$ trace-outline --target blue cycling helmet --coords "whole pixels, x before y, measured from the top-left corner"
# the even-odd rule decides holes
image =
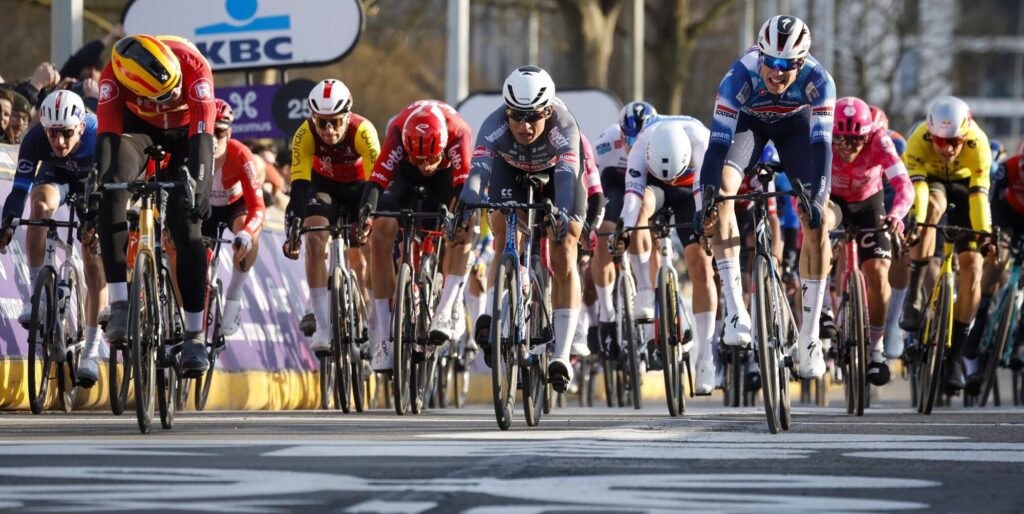
[[[1004,157],[1006,153],[1005,147],[1001,141],[994,139],[990,139],[990,145],[993,162],[997,161]]]
[[[636,138],[650,120],[658,115],[652,104],[641,101],[635,101],[627,104],[623,107],[619,114],[619,126],[628,143],[632,145],[632,140]]]
[[[907,146],[907,142],[905,138],[900,133],[890,130],[889,134],[892,140],[898,155],[902,157],[905,151]]]
[[[765,145],[761,155],[759,162],[775,166],[781,166],[781,160],[777,151],[773,144],[770,143]]]

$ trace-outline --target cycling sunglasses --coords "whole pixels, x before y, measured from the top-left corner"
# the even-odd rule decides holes
[[[966,138],[962,136],[960,137],[946,138],[935,136],[930,137],[938,146],[943,148],[950,147],[959,147],[965,143]]]
[[[62,137],[66,140],[70,140],[75,134],[75,129],[71,128],[52,128],[48,129],[45,129],[50,138],[55,139]]]
[[[800,68],[804,62],[804,58],[794,59],[787,59],[774,57],[762,54],[760,58],[761,64],[773,70],[784,72],[791,71]]]
[[[531,110],[527,111],[508,108],[506,111],[507,116],[514,121],[522,123],[522,122],[533,123],[538,121],[547,117],[548,113],[547,109],[535,110]]]
[[[867,136],[841,135],[843,136],[836,136],[835,140],[838,144],[848,146],[858,146],[865,143]]]
[[[325,130],[329,127],[339,130],[344,124],[347,117],[347,113],[341,117],[331,118],[322,118],[318,116],[314,116],[314,120],[317,128],[321,130]]]

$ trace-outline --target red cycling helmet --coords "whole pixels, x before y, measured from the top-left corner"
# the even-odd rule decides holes
[[[881,108],[871,105],[869,107],[871,114],[873,123],[875,128],[880,128],[887,131],[889,130],[889,120],[885,112]]]
[[[221,99],[216,99],[216,106],[215,125],[228,127],[233,123],[234,117],[233,109],[231,107],[228,103]]]
[[[838,136],[865,136],[869,134],[873,128],[873,120],[871,110],[867,103],[860,99],[855,97],[843,97],[836,102],[835,111],[835,119],[833,131],[833,135]]]
[[[411,157],[419,159],[433,159],[442,153],[447,145],[448,131],[446,120],[440,108],[435,104],[426,104],[421,106],[408,116],[402,128],[402,139],[405,150]]]

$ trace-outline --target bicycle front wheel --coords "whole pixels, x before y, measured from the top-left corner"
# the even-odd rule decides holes
[[[616,318],[616,333],[620,342],[625,342],[624,346],[627,353],[626,361],[628,381],[632,402],[635,409],[642,409],[642,403],[640,388],[640,363],[638,335],[633,317],[632,304],[634,295],[632,284],[629,277],[620,274],[616,282],[615,299],[619,314]]]
[[[156,378],[156,352],[160,337],[158,313],[159,297],[157,291],[154,264],[152,254],[141,253],[137,256],[133,274],[129,304],[128,335],[132,358],[135,405],[139,429],[143,433],[149,433],[154,413],[153,397]]]
[[[396,284],[396,290],[393,335],[393,378],[392,391],[394,399],[394,405],[397,415],[403,415],[411,406],[412,352],[416,337],[416,306],[413,291],[413,274],[410,264],[403,263],[400,267]]]
[[[680,404],[682,395],[681,372],[681,363],[674,348],[678,345],[677,336],[679,332],[679,324],[674,284],[671,276],[667,270],[662,269],[658,271],[655,308],[657,321],[657,336],[655,340],[661,351],[664,362],[663,370],[665,389],[665,394],[670,416],[674,417],[681,414]]]
[[[755,257],[752,278],[754,285],[754,322],[756,353],[762,377],[761,391],[769,430],[772,434],[777,434],[781,427],[778,405],[779,403],[780,389],[776,347],[778,340],[779,320],[775,319],[775,307],[772,303],[772,296],[768,291],[769,283],[768,263],[765,257],[759,255]]]
[[[921,374],[922,385],[921,390],[922,397],[919,403],[919,413],[930,415],[938,397],[941,383],[943,379],[943,365],[945,358],[946,348],[951,335],[953,300],[953,279],[951,275],[946,275],[939,278],[938,298],[932,308],[932,315],[926,325],[926,331],[927,337],[924,341],[927,355]]]
[[[206,345],[210,366],[202,378],[196,380],[194,398],[196,411],[204,410],[208,400],[213,377],[215,373],[216,365],[219,355],[225,349],[225,342],[222,329],[223,311],[221,295],[222,287],[221,281],[217,279],[210,290],[207,311]]]
[[[28,373],[29,402],[32,414],[39,414],[45,409],[46,399],[53,368],[60,370],[59,366],[54,365],[51,349],[56,345],[56,309],[55,284],[56,276],[52,268],[46,267],[39,271],[33,292],[28,344],[29,350]]]
[[[518,273],[516,261],[511,255],[503,255],[497,270],[492,309],[491,327],[489,336],[492,355],[492,391],[495,413],[499,429],[506,430],[510,427],[517,384],[518,363],[517,346],[514,339],[519,335],[514,325],[518,303],[518,292],[514,275]]]
[[[847,413],[852,415],[863,416],[865,407],[865,395],[867,391],[865,354],[866,346],[866,324],[863,281],[859,274],[853,272],[845,285],[845,296],[843,300],[843,343],[845,347],[845,358],[844,363],[845,385],[847,404]]]

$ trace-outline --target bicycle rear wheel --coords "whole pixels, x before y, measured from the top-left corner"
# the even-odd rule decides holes
[[[781,427],[778,407],[780,391],[777,354],[776,347],[778,340],[779,320],[775,319],[775,306],[771,303],[773,299],[769,291],[768,263],[764,256],[759,255],[755,257],[752,276],[754,287],[754,323],[756,352],[762,378],[761,391],[769,431],[775,435]]]
[[[175,355],[167,362],[161,362],[165,356],[171,353],[171,349],[182,340],[182,335],[178,329],[179,310],[176,297],[174,293],[169,270],[166,266],[159,266],[160,279],[157,286],[161,288],[159,313],[161,317],[161,324],[162,332],[156,354],[157,367],[156,372],[156,387],[161,425],[164,429],[173,429],[175,410],[184,403],[186,397],[182,393],[187,390],[184,382],[191,382],[191,379],[184,379],[182,369],[180,365],[179,356]]]
[[[154,413],[153,397],[156,378],[156,352],[159,345],[160,330],[159,323],[159,297],[157,291],[153,256],[147,252],[141,252],[137,255],[132,281],[129,305],[128,333],[132,359],[135,405],[139,429],[143,433],[149,433]]]
[[[922,396],[919,402],[919,413],[930,415],[938,397],[943,375],[942,371],[948,339],[949,339],[952,321],[953,293],[952,275],[939,276],[940,281],[937,299],[931,310],[933,315],[926,325],[926,331],[927,337],[924,342],[927,356],[921,374],[922,383],[921,392]]]
[[[53,369],[59,370],[59,366],[55,366],[50,349],[55,346],[56,317],[55,274],[52,268],[45,267],[38,272],[32,297],[32,307],[28,343],[29,351],[28,374],[29,403],[33,414],[40,414],[45,408],[47,394]]]
[[[997,338],[994,344],[989,347],[985,364],[979,404],[982,408],[987,405],[990,394],[996,393],[995,403],[999,403],[998,392],[995,388],[999,363],[1010,340],[1011,328],[1018,313],[1018,303],[1016,299],[1016,295],[1012,292],[1004,298],[996,333]]]
[[[225,348],[225,342],[222,329],[223,315],[223,309],[221,296],[222,282],[218,278],[209,291],[209,295],[207,311],[206,344],[210,367],[201,379],[196,379],[194,399],[196,411],[204,410],[208,400],[216,365],[219,355]]]
[[[670,416],[674,417],[681,414],[680,406],[681,396],[681,363],[675,350],[678,345],[677,336],[679,332],[677,303],[675,297],[675,291],[671,275],[664,268],[658,271],[655,307],[657,323],[657,335],[656,342],[659,346],[664,360],[664,374],[665,394]]]
[[[729,388],[726,396],[726,406],[739,407],[742,399],[745,357],[745,353],[741,348],[734,346],[729,347],[728,361],[729,369],[728,376]]]
[[[519,336],[517,329],[514,325],[518,306],[518,292],[514,278],[518,270],[514,257],[510,255],[502,255],[497,271],[492,308],[492,314],[490,332],[490,350],[492,354],[492,393],[496,419],[500,429],[506,430],[510,427],[517,384],[518,364],[517,345],[514,339]]]
[[[415,298],[413,294],[413,273],[410,265],[403,262],[400,266],[396,286],[395,309],[393,321],[393,378],[392,391],[394,399],[394,405],[397,415],[404,415],[410,407],[411,400],[412,364],[412,351],[416,337],[416,310]]]

